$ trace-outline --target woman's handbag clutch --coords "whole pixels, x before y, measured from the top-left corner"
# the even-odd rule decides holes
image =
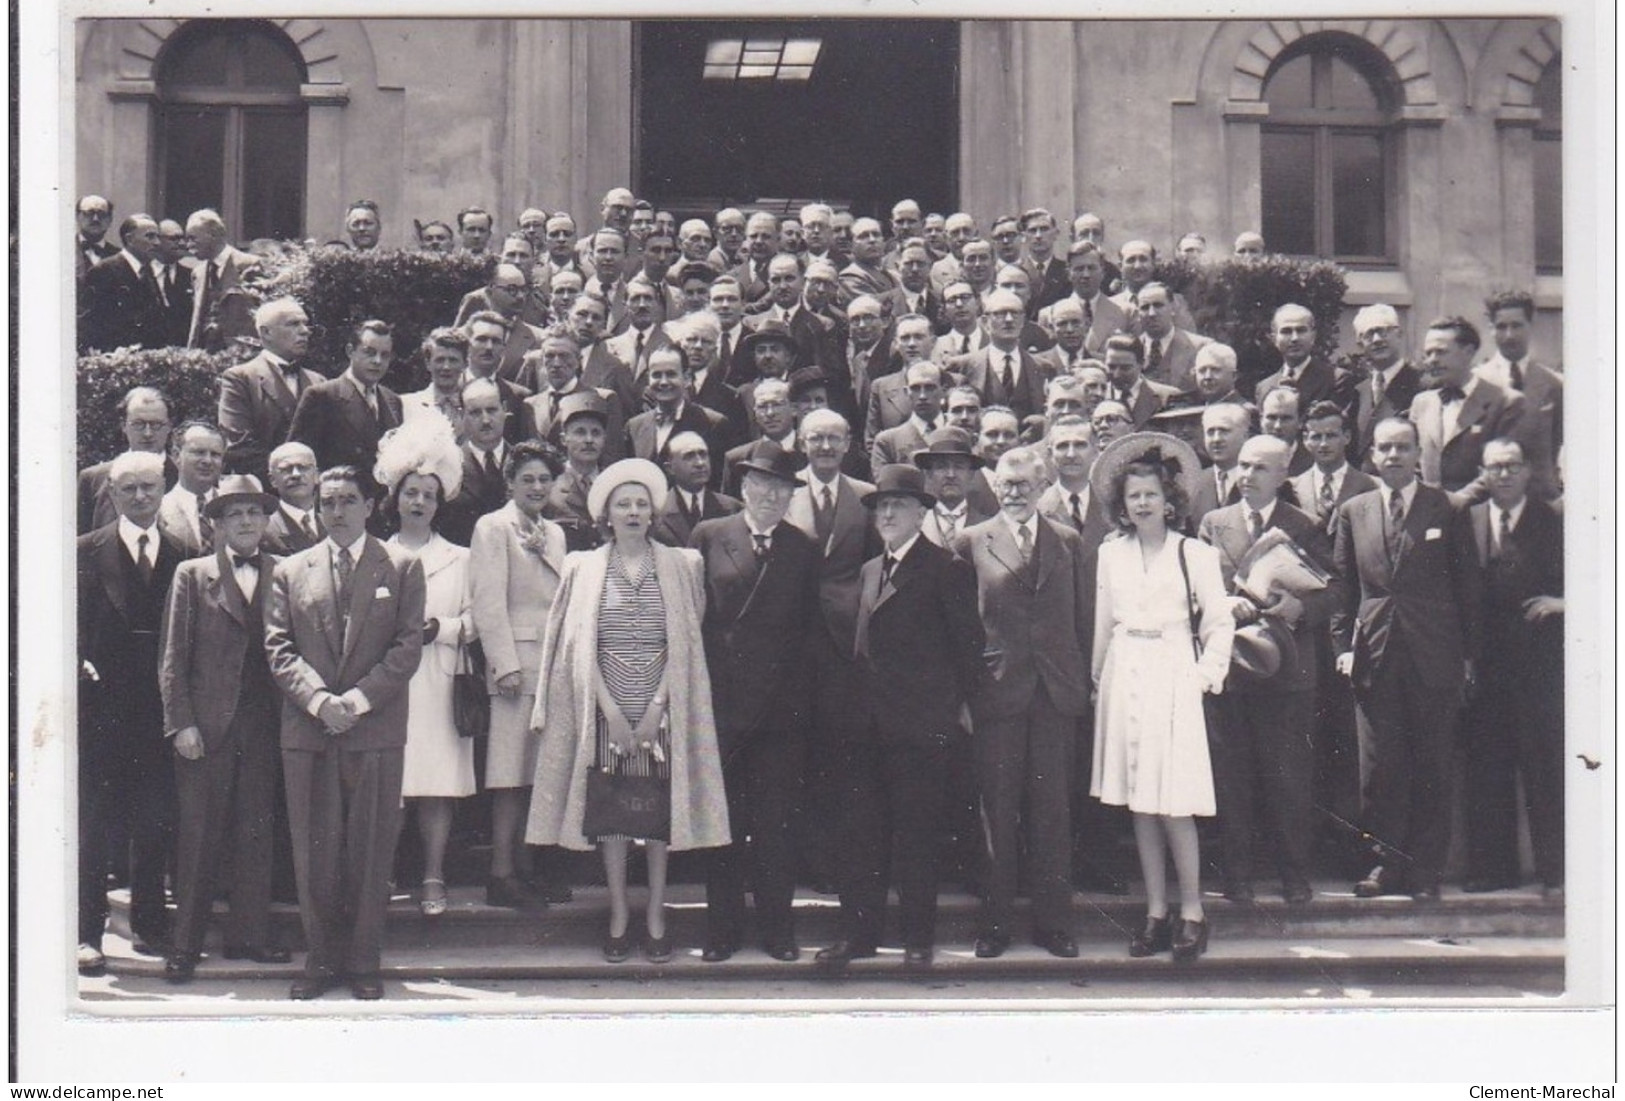
[[[484,737],[490,730],[490,697],[486,680],[485,661],[480,643],[476,640],[465,644],[459,641],[457,670],[453,675],[453,710],[454,724],[460,737]]]
[[[668,780],[658,776],[638,776],[594,767],[588,769],[582,834],[589,839],[617,836],[647,840],[669,840],[671,813]]]

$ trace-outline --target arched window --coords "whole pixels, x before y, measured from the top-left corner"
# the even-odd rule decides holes
[[[1556,274],[1562,271],[1562,59],[1560,53],[1547,64],[1534,88],[1533,103],[1541,113],[1534,130],[1533,155],[1533,188],[1536,268],[1541,274]]]
[[[1262,131],[1262,231],[1271,251],[1358,263],[1392,263],[1393,244],[1390,220],[1393,161],[1391,126],[1398,100],[1386,76],[1387,62],[1368,44],[1345,34],[1330,33],[1303,38],[1277,57],[1266,79],[1264,95],[1270,110]]]
[[[163,216],[181,221],[198,208],[215,207],[237,239],[303,237],[308,114],[300,93],[307,69],[294,44],[271,24],[250,21],[200,20],[187,23],[166,45],[157,62],[157,197]]]

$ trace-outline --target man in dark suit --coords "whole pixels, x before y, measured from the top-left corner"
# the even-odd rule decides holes
[[[1277,308],[1272,321],[1272,339],[1282,358],[1282,366],[1273,374],[1258,382],[1254,391],[1254,401],[1261,407],[1269,392],[1280,385],[1297,388],[1305,408],[1321,400],[1332,400],[1346,410],[1354,403],[1354,378],[1347,370],[1333,366],[1313,352],[1316,339],[1316,324],[1312,313],[1304,306],[1290,303]]]
[[[164,736],[163,708],[158,679],[160,627],[166,593],[183,554],[155,522],[163,492],[163,459],[148,452],[125,452],[111,462],[108,478],[118,519],[77,539],[78,649],[79,655],[78,812],[78,966],[81,974],[100,974],[104,966],[102,938],[109,910],[105,888],[114,839],[130,843],[131,925],[138,953],[164,955],[170,930],[164,895],[164,876],[174,815],[174,773]]]
[[[179,474],[168,457],[168,444],[172,426],[168,400],[162,392],[153,387],[137,386],[126,392],[118,408],[128,451],[156,453],[165,457],[164,472],[166,488],[173,485]],[[91,465],[79,472],[76,491],[77,534],[82,535],[113,522],[118,517],[108,476],[111,460]]]
[[[1484,571],[1484,636],[1481,691],[1470,704],[1465,720],[1467,864],[1464,891],[1479,892],[1515,887],[1520,883],[1514,775],[1522,777],[1537,877],[1547,898],[1561,898],[1564,880],[1564,571],[1562,518],[1552,507],[1530,493],[1534,470],[1517,441],[1497,438],[1484,446],[1483,464],[1491,499],[1471,508],[1471,524],[1479,562]]]
[[[161,240],[157,221],[143,213],[128,216],[120,225],[121,251],[97,263],[87,272],[79,290],[78,317],[78,349],[81,355],[97,350],[108,351],[124,347],[155,348],[164,346],[162,301],[152,266]]]
[[[747,385],[744,389],[749,391],[758,439],[769,439],[790,451],[798,450],[795,409],[791,400],[788,382],[781,378],[761,378]],[[730,449],[724,456],[727,467],[723,488],[731,495],[738,495],[740,472],[738,464],[747,458],[756,439]]]
[[[1489,297],[1484,306],[1492,327],[1496,353],[1474,369],[1479,378],[1523,395],[1527,406],[1517,434],[1531,472],[1530,492],[1535,496],[1547,501],[1561,495],[1562,489],[1555,462],[1563,444],[1563,376],[1551,367],[1530,357],[1530,328],[1535,312],[1534,298],[1526,291],[1501,291]]]
[[[281,558],[308,548],[324,537],[316,505],[316,479],[318,474],[314,452],[304,444],[291,442],[279,446],[271,452],[269,463],[271,489],[279,499],[278,507],[270,513],[261,545],[264,550]]]
[[[1288,477],[1294,477],[1307,471],[1314,463],[1314,458],[1303,445],[1301,437],[1303,407],[1300,394],[1288,387],[1278,387],[1265,398],[1261,410],[1261,425],[1263,433],[1280,440],[1288,446]]]
[[[1209,731],[1227,899],[1243,903],[1252,901],[1254,807],[1261,797],[1270,814],[1265,831],[1273,846],[1287,904],[1304,905],[1312,899],[1309,858],[1313,824],[1313,724],[1322,632],[1343,600],[1342,583],[1334,574],[1323,589],[1299,596],[1275,591],[1264,605],[1243,591],[1236,575],[1247,553],[1267,530],[1281,530],[1318,566],[1331,573],[1331,546],[1323,527],[1277,496],[1287,479],[1287,444],[1274,436],[1255,436],[1242,446],[1237,469],[1242,501],[1208,513],[1200,523],[1199,538],[1219,549],[1221,569],[1238,625],[1253,623],[1265,615],[1295,643],[1273,676],[1252,682],[1234,673],[1221,702],[1223,719]]]
[[[219,552],[183,563],[175,573],[163,626],[160,674],[165,733],[173,745],[178,810],[175,931],[165,977],[174,983],[190,981],[199,959],[222,858],[229,871],[230,920],[225,937],[225,957],[267,963],[289,963],[291,953],[270,941],[270,912],[280,697],[270,674],[264,647],[264,612],[276,558],[262,551],[261,542],[268,516],[279,504],[251,475],[228,475],[204,510],[224,538]]]
[[[348,368],[339,378],[314,384],[301,394],[288,431],[288,438],[311,446],[321,470],[343,465],[370,470],[375,460],[380,436],[403,422],[400,396],[380,383],[394,355],[392,329],[387,323],[371,319],[356,326],[347,344]]]
[[[1363,746],[1364,828],[1376,841],[1379,863],[1354,888],[1360,898],[1407,891],[1420,900],[1437,900],[1449,834],[1448,764],[1458,712],[1473,677],[1482,611],[1482,578],[1467,514],[1454,509],[1443,491],[1421,484],[1415,475],[1420,451],[1415,424],[1392,417],[1377,426],[1373,445],[1381,486],[1340,506],[1334,557],[1336,572],[1347,580],[1349,596],[1331,620],[1339,673],[1352,678],[1358,706],[1367,721],[1369,738]]]
[[[991,343],[983,350],[949,358],[945,367],[979,392],[984,406],[1003,405],[1010,407],[1021,417],[1043,412],[1045,374],[1031,355],[1019,346],[1019,338],[1025,319],[1025,310],[1020,298],[1010,291],[995,291],[985,300],[983,315]]]
[[[1045,461],[1031,448],[1015,447],[999,458],[993,479],[1002,514],[959,534],[954,551],[974,565],[988,647],[984,655],[990,680],[973,706],[978,769],[991,875],[975,952],[980,959],[1001,956],[1010,944],[1020,856],[1024,837],[1027,879],[1034,910],[1033,942],[1057,957],[1070,958],[1079,954],[1072,934],[1070,794],[1078,719],[1089,709],[1090,667],[1082,648],[1092,611],[1093,577],[1079,536],[1037,514],[1036,504],[1044,488]]]
[[[565,470],[553,482],[544,514],[565,528],[567,550],[590,550],[602,544],[602,537],[588,505],[588,491],[602,469],[601,457],[607,432],[608,407],[594,389],[572,393],[562,401],[559,416],[562,424],[561,437],[566,458]]]
[[[236,336],[249,334],[232,331],[232,326],[220,307],[226,294],[242,285],[244,276],[259,265],[258,257],[234,247],[228,242],[225,224],[216,211],[205,208],[192,213],[187,219],[186,232],[197,264],[191,269],[191,311],[184,343],[189,347],[217,351],[226,346]]]
[[[742,349],[753,361],[753,375],[751,380],[736,388],[735,395],[747,415],[746,433],[752,440],[767,435],[773,438],[782,438],[787,430],[793,430],[793,421],[787,427],[780,425],[772,432],[766,432],[756,413],[756,391],[759,384],[769,380],[785,383],[802,358],[802,351],[783,323],[770,319],[759,322],[746,330],[741,340]]]
[[[1370,460],[1372,434],[1376,424],[1390,416],[1404,416],[1422,385],[1421,372],[1403,356],[1401,320],[1392,306],[1378,303],[1364,307],[1356,313],[1353,324],[1359,356],[1364,373],[1355,386],[1354,434],[1349,451],[1350,460],[1370,472],[1375,469]]]
[[[783,322],[801,350],[801,364],[820,366],[832,380],[836,378],[835,365],[839,356],[834,346],[838,341],[834,323],[808,309],[802,301],[804,282],[799,260],[792,255],[781,253],[768,262],[769,297],[765,300],[766,309],[745,321],[746,328],[758,328],[769,320]]]
[[[1035,208],[1022,213],[1020,227],[1025,237],[1026,252],[1022,264],[1030,277],[1032,292],[1029,303],[1030,315],[1035,318],[1045,308],[1067,297],[1072,289],[1065,260],[1054,255],[1054,246],[1058,233],[1058,226],[1054,215],[1046,209]]]
[[[933,953],[938,879],[938,843],[943,827],[950,745],[966,738],[959,712],[980,683],[984,631],[977,612],[975,575],[970,565],[921,536],[921,524],[936,500],[924,490],[924,475],[912,465],[893,464],[880,469],[875,491],[865,496],[886,552],[863,566],[855,650],[868,720],[856,741],[838,744],[833,767],[841,794],[840,833],[845,860],[841,878],[841,938],[817,956],[819,965],[838,970],[854,959],[875,955],[882,936],[888,880],[898,885],[905,968],[930,967]]]
[[[730,425],[724,416],[688,398],[692,384],[687,356],[679,347],[658,349],[650,358],[647,394],[654,407],[631,418],[626,427],[626,453],[661,464],[667,457],[666,449],[672,437],[683,432],[696,432],[706,439],[713,456],[713,485],[718,484],[727,441],[732,438]]]
[[[1115,278],[1114,266],[1105,260],[1096,242],[1086,239],[1077,239],[1069,247],[1066,262],[1072,289],[1070,297],[1082,307],[1086,329],[1085,346],[1092,355],[1101,355],[1108,337],[1119,333],[1133,334],[1134,320],[1104,292]],[[1039,310],[1038,323],[1053,332],[1054,327],[1050,310]]]
[[[741,465],[744,508],[732,516],[698,523],[689,544],[705,557],[706,593],[703,633],[734,843],[712,854],[707,881],[707,929],[703,960],[714,963],[728,958],[744,943],[746,862],[755,903],[757,934],[767,954],[786,963],[799,957],[792,911],[795,875],[790,819],[800,787],[809,710],[805,638],[817,600],[818,549],[806,534],[784,520],[804,458],[761,439]]]
[[[704,438],[695,432],[683,432],[675,435],[668,443],[665,467],[673,489],[651,528],[651,538],[668,546],[687,547],[694,528],[700,522],[734,515],[743,505],[734,497],[718,493],[709,488],[712,475],[711,451]]]
[[[188,254],[185,228],[171,218],[159,221],[160,241],[154,264],[154,274],[160,292],[159,333],[163,346],[184,347],[188,341],[193,308],[193,262]]]
[[[1378,487],[1376,479],[1352,466],[1348,460],[1352,439],[1346,416],[1333,402],[1323,400],[1310,407],[1304,419],[1302,434],[1304,449],[1312,459],[1313,465],[1289,479],[1298,508],[1323,528],[1330,538],[1335,538],[1337,509],[1346,500]]]
[[[589,388],[613,390],[619,397],[623,411],[629,417],[643,408],[641,391],[633,376],[632,369],[609,348],[603,338],[609,322],[604,300],[590,294],[581,294],[571,304],[568,316],[568,327],[577,341],[581,383]]]
[[[885,426],[875,434],[870,457],[871,469],[876,470],[885,465],[908,462],[914,452],[926,446],[926,438],[940,422],[943,396],[942,369],[926,358],[911,362],[899,375],[888,376],[878,382],[871,396],[871,427],[877,423]],[[889,396],[900,392],[905,414],[900,420],[896,418],[896,402]],[[905,323],[910,327],[925,328],[924,318]]]
[[[1195,387],[1194,374],[1197,352],[1211,340],[1177,325],[1174,293],[1165,284],[1150,281],[1141,287],[1135,298],[1140,333],[1145,351],[1143,373],[1152,380],[1171,386],[1180,391],[1189,391]]]
[[[1118,334],[1106,339],[1103,359],[1113,399],[1122,404],[1129,412],[1134,431],[1144,430],[1150,419],[1179,393],[1174,387],[1145,378],[1142,372],[1145,350],[1139,338],[1126,334]]]
[[[1420,436],[1420,476],[1422,481],[1474,503],[1487,496],[1487,487],[1478,479],[1484,442],[1501,437],[1517,438],[1527,403],[1521,393],[1505,389],[1474,374],[1472,363],[1481,342],[1476,327],[1460,316],[1432,321],[1424,337],[1423,366],[1424,390],[1415,396],[1408,414]]]
[[[467,337],[467,366],[463,379],[464,383],[485,379],[496,384],[503,413],[503,437],[510,445],[535,436],[536,427],[525,403],[534,392],[529,383],[536,383],[536,362],[518,361],[512,378],[503,376],[502,369],[504,349],[509,338],[510,328],[506,319],[493,311],[474,314],[464,327]],[[526,339],[526,346],[531,352],[540,347],[543,338],[534,335]],[[528,383],[516,382],[514,378],[527,379]]]
[[[462,481],[457,495],[443,505],[439,520],[439,532],[448,540],[461,546],[470,546],[474,527],[481,517],[504,506],[509,496],[504,471],[509,444],[503,437],[504,418],[498,389],[490,379],[477,379],[465,384],[462,390]]]
[[[930,280],[931,257],[923,242],[915,237],[905,243],[898,254],[897,275],[900,285],[890,293],[894,304],[893,315],[899,318],[912,314],[926,317],[930,323],[932,338],[948,329],[941,292],[932,286]],[[929,342],[926,351],[930,350]]]
[[[727,419],[729,430],[721,443],[724,449],[747,441],[748,415],[734,388],[727,383],[727,372],[719,357],[719,351],[722,328],[720,320],[707,309],[687,315],[673,324],[671,335],[683,352],[689,377],[687,397],[705,408],[721,414]],[[643,381],[645,396],[640,410],[647,410],[652,400],[647,396],[647,375]]]
[[[536,394],[524,400],[521,415],[525,421],[523,437],[547,440],[556,447],[561,445],[561,427],[559,413],[565,397],[589,388],[581,381],[579,350],[574,340],[566,334],[554,331],[544,337],[541,346],[528,357],[532,364],[540,363],[536,372],[538,387]],[[604,466],[625,456],[627,413],[618,394],[610,388],[591,388],[603,401],[608,414],[605,449],[601,460]]]
[[[110,228],[113,211],[113,204],[102,196],[87,195],[80,198],[76,206],[77,231],[74,240],[75,280],[82,280],[91,267],[103,259],[116,255],[120,248],[105,240],[106,231]]]
[[[424,628],[425,578],[418,560],[367,535],[366,525],[377,499],[377,488],[368,472],[342,466],[324,470],[319,483],[320,510],[329,536],[323,542],[276,565],[265,615],[265,643],[271,673],[282,692],[281,741],[301,920],[307,951],[303,977],[291,984],[290,998],[309,1001],[347,979],[356,999],[381,998],[380,954],[394,850],[401,820],[401,789],[410,679],[420,660]]]
[[[249,473],[262,478],[268,475],[267,458],[270,452],[286,440],[302,394],[324,381],[318,373],[298,365],[308,351],[309,325],[305,310],[291,297],[267,302],[256,311],[255,322],[263,350],[247,362],[229,368],[220,375],[217,417],[227,442],[226,468],[229,473]]]

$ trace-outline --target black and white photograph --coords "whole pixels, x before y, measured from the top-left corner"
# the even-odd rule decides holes
[[[1597,4],[1339,8],[858,3],[571,9],[558,5],[109,3],[43,5],[20,23],[13,229],[12,1079],[26,1081],[990,1080],[1612,1082],[1615,981],[1613,10]]]

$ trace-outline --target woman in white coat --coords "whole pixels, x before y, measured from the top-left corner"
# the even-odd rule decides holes
[[[389,492],[389,506],[400,528],[390,541],[418,559],[426,577],[424,645],[421,661],[409,684],[409,712],[401,794],[415,812],[424,851],[424,870],[419,902],[423,915],[433,917],[446,912],[444,860],[457,800],[476,791],[471,741],[458,735],[453,718],[453,677],[458,669],[460,647],[475,639],[468,584],[469,551],[444,539],[435,527],[445,501],[456,496],[461,483],[462,460],[448,425],[426,423],[399,428],[381,440],[376,475]]]
[[[1174,437],[1158,433],[1136,433],[1113,442],[1100,456],[1091,475],[1091,489],[1105,501],[1124,534],[1101,544],[1098,560],[1092,670],[1097,693],[1095,745],[1090,795],[1131,810],[1147,896],[1147,925],[1131,942],[1130,955],[1145,956],[1172,949],[1175,959],[1192,960],[1204,952],[1209,934],[1201,897],[1196,816],[1213,816],[1215,801],[1203,697],[1222,691],[1229,664],[1234,629],[1215,548],[1179,534],[1200,469],[1194,450]],[[1165,866],[1171,849],[1180,893],[1180,920],[1171,922]],[[1192,619],[1199,614],[1198,639],[1193,638]]]

